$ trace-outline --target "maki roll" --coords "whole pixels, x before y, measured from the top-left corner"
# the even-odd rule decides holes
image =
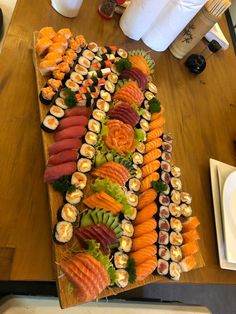
[[[167,262],[170,258],[170,251],[168,247],[161,245],[159,247],[158,254],[160,258],[166,260]]]
[[[160,258],[159,260],[158,258],[157,265],[157,271],[159,275],[167,275],[169,270],[169,263],[165,260]]]
[[[93,105],[94,101],[93,96],[92,98],[92,94],[88,93],[84,94],[82,94],[83,100],[85,101],[86,105],[91,106]]]
[[[148,121],[152,120],[151,119],[151,113],[146,109],[142,109],[141,113],[142,117]]]
[[[83,192],[81,190],[77,189],[75,189],[75,190],[71,192],[69,191],[68,190],[65,197],[67,202],[73,205],[80,203],[81,200],[83,196]]]
[[[66,203],[63,207],[59,209],[58,214],[58,218],[68,222],[73,223],[76,221],[78,213],[76,207],[68,203]]]
[[[127,253],[131,251],[132,247],[132,239],[129,237],[125,236],[121,236],[120,241],[119,247],[119,251],[123,251]]]
[[[172,158],[171,154],[167,152],[164,151],[161,156],[161,159],[168,162],[171,162]]]
[[[162,245],[167,245],[169,242],[169,236],[168,232],[164,231],[159,231],[158,243]]]
[[[173,138],[171,134],[170,133],[166,133],[164,134],[163,135],[163,141],[168,143],[172,144],[173,140]]]
[[[131,222],[125,219],[123,219],[121,223],[121,227],[123,232],[123,235],[128,237],[132,237],[134,233],[134,228]]]
[[[145,109],[148,110],[149,110],[150,104],[149,106],[149,101],[148,100],[144,100],[143,104]]]
[[[155,96],[152,92],[148,91],[146,91],[144,95],[145,95],[145,97],[148,101],[155,97]]]
[[[180,191],[182,188],[182,183],[180,179],[175,177],[172,177],[171,180],[171,185],[173,188],[174,189],[178,191]]]
[[[170,172],[171,171],[171,167],[170,163],[165,161],[161,161],[161,169],[166,172]]]
[[[162,145],[162,149],[167,152],[170,153],[172,152],[172,145],[171,144],[167,142],[163,142]]]
[[[117,69],[115,64],[112,64],[111,69],[112,72],[118,75],[120,75],[120,73]]]
[[[162,193],[160,193],[159,197],[159,201],[161,205],[168,206],[170,204],[170,200],[169,196],[165,195]]]
[[[89,172],[91,170],[92,166],[92,161],[86,158],[80,158],[77,163],[77,167],[78,171],[82,172],[83,173]]]
[[[55,105],[51,106],[51,107],[49,111],[49,114],[52,115],[58,119],[59,119],[63,118],[64,114],[65,114],[63,109],[56,105]]]
[[[129,210],[129,212],[125,213],[124,216],[126,219],[135,220],[135,219],[137,215],[137,209],[134,207],[130,207]]]
[[[128,53],[126,52],[127,51],[121,48],[118,48],[116,52],[117,55],[122,58],[127,58],[128,57]]]
[[[85,49],[82,54],[82,56],[83,56],[89,60],[91,61],[95,58],[95,54],[91,51],[87,49]]]
[[[129,279],[129,275],[127,271],[124,269],[117,269],[115,273],[116,277],[116,278],[115,282],[117,286],[121,288],[125,288],[128,284]]]
[[[101,131],[101,126],[100,122],[94,119],[90,119],[88,122],[88,129],[93,132],[98,133]]]
[[[171,198],[172,202],[173,202],[178,205],[179,205],[181,201],[180,198],[180,192],[175,190],[172,190],[171,194]]]
[[[177,178],[181,176],[181,169],[180,168],[176,166],[172,166],[171,171],[172,176]]]
[[[110,107],[109,103],[105,101],[102,99],[98,99],[96,104],[97,108],[105,112],[108,112],[110,108]]]
[[[89,73],[88,72],[87,68],[79,64],[75,65],[75,69],[74,67],[75,72],[79,73],[80,75],[85,76]]]
[[[171,279],[176,280],[176,281],[180,279],[181,272],[181,268],[179,264],[175,262],[171,262],[169,266],[169,274],[171,278]]]
[[[93,52],[94,53],[98,52],[98,47],[97,43],[93,42],[90,42],[87,47],[87,48]]]
[[[159,212],[159,217],[164,219],[169,217],[170,215],[170,214],[169,210],[167,206],[161,206]]]
[[[83,66],[83,67],[88,68],[90,67],[91,63],[88,59],[83,56],[80,56],[78,60],[78,63]]]
[[[170,203],[169,208],[170,214],[175,217],[177,218],[181,216],[181,207],[177,205],[174,203]]]
[[[138,196],[134,193],[131,191],[129,191],[125,193],[127,201],[131,206],[136,207],[138,204]]]
[[[88,131],[85,136],[85,141],[86,143],[94,146],[95,145],[96,145],[98,139],[98,135],[96,133],[89,131]]]
[[[170,223],[171,229],[177,232],[181,232],[182,230],[182,223],[179,219],[171,217],[173,218],[170,219]]]
[[[150,127],[149,126],[149,122],[145,119],[142,118],[139,123],[141,128],[146,132],[148,132]]]
[[[105,88],[108,92],[112,94],[112,92],[113,94],[115,90],[115,86],[114,83],[113,83],[108,80],[107,80],[105,84]]]
[[[108,75],[107,79],[114,84],[116,84],[118,81],[118,76],[116,74],[112,73]]]
[[[125,268],[127,267],[127,263],[129,258],[128,255],[122,252],[115,252],[114,257],[114,264],[116,268],[120,269]]]
[[[147,86],[148,90],[154,94],[157,94],[157,89],[156,85],[151,82],[148,82]]]
[[[94,109],[92,113],[93,118],[97,120],[97,121],[101,121],[106,117],[106,113],[103,111],[99,109]]]
[[[182,215],[185,217],[190,217],[192,214],[192,209],[189,205],[185,204],[181,204],[180,206]]]
[[[101,70],[102,76],[100,77],[105,77],[109,75],[111,72],[110,68],[105,68]]]
[[[169,173],[165,171],[162,171],[161,174],[161,180],[163,181],[167,184],[169,184],[171,180],[171,177]]]
[[[135,164],[134,163],[133,167],[135,170],[135,178],[140,179],[142,178],[142,172],[141,168],[140,168]]]
[[[173,231],[170,234],[170,243],[173,245],[179,246],[182,245],[183,241],[183,237],[182,237],[181,233]]]
[[[68,91],[67,93],[66,89],[63,88],[60,92],[59,94],[60,98],[64,99],[68,97]]]
[[[101,90],[100,95],[102,99],[108,102],[112,101],[111,100],[111,96],[110,93],[104,90]]]
[[[55,229],[54,237],[56,241],[62,244],[69,242],[72,239],[73,235],[73,227],[71,223],[66,221],[61,221],[56,224]]]
[[[72,175],[71,180],[71,184],[75,186],[77,188],[82,190],[83,189],[84,189],[87,183],[87,176],[84,174],[80,172],[74,172]]]
[[[140,180],[136,178],[131,178],[128,183],[129,189],[135,192],[138,192],[140,188],[141,184]]]
[[[45,131],[49,133],[50,133],[56,130],[59,125],[59,122],[57,118],[51,115],[46,115],[46,116],[43,121],[41,125],[41,128]]]
[[[78,84],[82,83],[83,79],[84,79],[82,75],[76,72],[72,72],[70,76],[70,79],[74,82]]]
[[[65,83],[66,87],[70,88],[71,90],[71,91],[75,92],[79,91],[79,85],[70,79],[68,79]]]
[[[181,200],[182,202],[187,204],[187,205],[191,204],[192,198],[189,193],[185,192],[181,192]]]
[[[168,220],[166,219],[159,219],[158,224],[159,230],[164,231],[169,231],[170,229],[170,225]]]
[[[179,262],[181,261],[183,256],[182,257],[182,252],[180,247],[179,246],[171,245],[170,250],[170,256],[172,261],[175,262]]]
[[[57,97],[55,100],[55,104],[59,107],[65,110],[69,108],[68,107],[65,103],[64,99],[60,97]]]
[[[43,87],[40,92],[39,97],[40,101],[44,104],[48,105],[51,104],[53,98],[56,93],[55,92],[52,88],[51,86],[45,86],[47,87]]]
[[[166,188],[164,192],[163,190],[163,194],[168,195],[170,194],[170,187],[167,183],[166,186]]]
[[[138,143],[136,148],[139,153],[144,154],[145,152],[145,144],[141,142]]]
[[[133,155],[133,163],[137,165],[142,165],[143,163],[143,155],[141,153],[135,152]]]

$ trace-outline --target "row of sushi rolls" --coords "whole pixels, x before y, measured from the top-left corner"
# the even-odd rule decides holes
[[[48,105],[48,112],[41,124],[43,130],[52,134],[54,141],[48,148],[48,160],[43,180],[62,193],[64,202],[59,209],[53,236],[57,246],[78,242],[81,249],[58,262],[60,270],[69,283],[80,302],[86,302],[96,299],[105,288],[117,286],[124,289],[129,283],[144,281],[151,274],[165,276],[178,281],[181,274],[196,267],[196,254],[199,249],[197,241],[199,237],[197,228],[200,223],[197,217],[192,215],[190,194],[182,190],[181,169],[172,163],[172,135],[163,131],[165,122],[164,109],[157,97],[157,88],[151,79],[154,68],[154,62],[148,53],[142,50],[128,51],[114,46],[99,46],[94,42],[87,43],[82,35],[74,36],[68,27],[56,32],[52,27],[44,27],[39,32],[35,48],[39,58],[39,70],[47,79],[46,85],[41,89],[39,97],[42,104]]]

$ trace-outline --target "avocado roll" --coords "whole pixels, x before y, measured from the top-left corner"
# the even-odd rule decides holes
[[[168,274],[169,268],[169,263],[165,260],[160,258],[159,260],[158,258],[157,265],[157,270],[158,274],[164,276]]]
[[[111,101],[111,97],[110,93],[104,90],[101,90],[100,93],[101,98],[106,101],[109,102]]]
[[[181,169],[180,168],[176,166],[172,166],[171,170],[171,174],[172,176],[177,178],[181,176]]]
[[[86,158],[80,158],[77,163],[77,167],[78,171],[82,172],[83,173],[89,172],[92,168],[92,161]]]
[[[169,205],[169,209],[170,213],[172,216],[177,218],[181,216],[181,207],[177,205],[174,203],[170,203]]]
[[[68,203],[65,203],[58,211],[58,218],[68,222],[73,223],[75,222],[77,218],[78,212],[75,206]]]
[[[56,224],[55,229],[54,237],[56,241],[62,244],[69,242],[72,239],[73,235],[73,227],[71,223],[66,221],[61,221]]]
[[[179,191],[175,190],[172,190],[171,194],[171,198],[172,202],[178,205],[181,203],[180,195],[181,195]]]
[[[124,218],[121,222],[121,226],[123,233],[123,235],[128,237],[132,237],[134,232],[134,228],[131,222],[125,219]]]
[[[88,129],[93,132],[98,133],[101,131],[101,126],[100,122],[94,119],[90,119],[88,122]]]
[[[134,220],[136,218],[137,214],[137,209],[134,207],[130,207],[129,212],[130,213],[126,213],[125,212],[124,217],[129,220]]]
[[[96,145],[98,139],[98,135],[96,133],[89,131],[88,131],[85,136],[85,141],[86,143],[94,146],[95,145]]]
[[[115,252],[114,257],[114,264],[116,268],[121,269],[125,268],[127,267],[127,263],[129,258],[128,255],[122,252]]]
[[[55,100],[55,104],[61,108],[65,110],[69,108],[68,107],[65,103],[64,99],[60,97],[57,97]]]
[[[173,245],[179,246],[182,245],[183,241],[183,238],[180,232],[178,232],[172,231],[170,234],[170,243]]]
[[[180,205],[182,215],[185,217],[190,217],[192,214],[192,208],[188,205],[183,203],[183,204]]]
[[[116,276],[116,278],[115,282],[117,286],[121,288],[125,288],[128,284],[129,279],[129,275],[127,271],[124,269],[117,269],[115,274]]]
[[[134,151],[133,158],[133,163],[137,165],[142,165],[143,163],[143,155],[141,153],[135,152]]]
[[[128,183],[129,189],[135,192],[138,192],[140,188],[141,184],[140,180],[136,178],[131,178]]]
[[[170,223],[171,229],[177,232],[181,232],[182,230],[182,223],[179,219],[171,217],[173,218],[170,219]]]
[[[134,193],[131,191],[129,191],[125,193],[127,201],[131,206],[136,207],[138,204],[138,196]]]
[[[171,185],[173,188],[174,189],[178,191],[180,191],[182,188],[182,183],[180,179],[175,177],[172,177],[171,180]]]
[[[77,189],[75,189],[75,190],[71,192],[67,191],[66,195],[65,197],[67,202],[73,205],[80,203],[81,200],[83,196],[83,192],[81,190]]]
[[[131,251],[132,247],[132,239],[129,237],[125,236],[121,236],[120,241],[119,247],[119,251],[123,251],[127,253]]]
[[[150,127],[149,128],[149,123],[146,119],[142,118],[139,123],[141,128],[146,132],[148,132]]]
[[[166,172],[170,172],[171,171],[171,167],[170,163],[165,161],[161,161],[161,169]]]
[[[102,99],[98,99],[96,103],[97,108],[105,112],[108,112],[110,108],[110,107],[109,103],[105,101]]]
[[[167,262],[170,258],[170,253],[169,248],[163,245],[160,245],[159,247],[158,254],[160,258],[166,260]]]
[[[169,274],[171,278],[171,279],[175,280],[179,280],[180,278],[181,272],[181,268],[179,264],[175,262],[171,262],[169,266]]]
[[[192,200],[192,198],[189,193],[185,192],[181,192],[181,200],[182,202],[188,204],[186,205],[190,205]]]
[[[80,149],[80,154],[85,157],[89,159],[92,159],[95,155],[95,148],[92,146],[88,144],[84,143],[84,145],[83,143]]]
[[[147,86],[148,90],[154,94],[157,94],[157,89],[156,85],[151,82],[148,82]]]
[[[96,119],[96,120],[101,122],[106,116],[106,113],[103,111],[99,109],[94,109],[92,113],[93,118]]]
[[[167,245],[169,242],[169,236],[168,232],[164,231],[159,231],[158,242],[159,244],[163,245]]]
[[[71,180],[71,184],[75,186],[77,188],[82,190],[83,189],[84,189],[87,183],[87,177],[84,173],[78,172],[74,172],[72,175]]]
[[[169,210],[167,206],[161,206],[159,212],[159,217],[162,218],[167,218],[171,215],[170,214]]]
[[[149,101],[153,98],[155,97],[155,95],[149,91],[146,91],[144,94],[145,98]]]
[[[168,232],[170,229],[170,225],[168,220],[166,219],[159,219],[158,224],[159,230],[166,231]]]
[[[63,109],[56,105],[53,105],[50,107],[49,114],[52,115],[58,119],[64,118],[63,117],[65,113]]]
[[[159,201],[161,205],[168,206],[170,203],[170,199],[168,195],[163,195],[165,194],[161,193],[159,195]]]
[[[43,121],[41,125],[41,128],[45,131],[49,133],[50,133],[56,130],[59,125],[59,122],[57,118],[51,115],[46,115],[46,116]]]
[[[171,245],[170,250],[170,256],[172,261],[175,262],[179,262],[181,261],[183,256],[182,257],[182,252],[180,247],[179,246]]]

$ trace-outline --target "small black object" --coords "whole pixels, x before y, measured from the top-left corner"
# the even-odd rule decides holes
[[[0,9],[0,40],[2,38],[3,34],[4,27],[3,18],[3,13],[1,7]]]
[[[185,63],[186,67],[188,68],[190,72],[197,74],[201,73],[206,67],[206,61],[204,57],[202,55],[198,54],[191,54],[187,59]]]
[[[220,50],[222,47],[216,40],[212,40],[208,45],[209,50],[214,53]]]

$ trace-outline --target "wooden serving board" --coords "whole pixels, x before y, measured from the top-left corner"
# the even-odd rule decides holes
[[[70,244],[59,245],[52,241],[53,253],[53,261],[55,268],[57,287],[60,304],[62,308],[66,308],[80,304],[76,298],[73,293],[69,293],[68,288],[68,282],[65,276],[63,276],[59,268],[58,263],[64,258],[71,255],[71,251],[77,249],[77,246],[73,241],[68,243]],[[131,284],[124,288],[117,288],[119,287],[105,289],[99,296],[98,299],[118,294],[150,283],[158,282],[162,282],[173,281],[163,276],[155,275],[151,275],[143,281],[137,283]],[[52,227],[52,236],[53,234],[53,229],[57,221],[57,212],[60,206],[61,207],[63,203],[63,199],[61,194],[53,190],[52,186],[48,183],[48,190],[50,210]],[[37,89],[39,95],[40,90],[46,83],[47,79],[40,74],[39,69],[39,59],[34,49],[33,50],[33,60],[35,68]],[[53,133],[47,133],[42,131],[43,146],[44,152],[45,160],[47,163],[48,157],[48,146],[54,142],[53,137]],[[49,106],[43,104],[38,100],[39,105],[40,119],[39,125],[42,122],[49,109]],[[196,268],[200,268],[205,266],[205,264],[200,251],[195,255],[197,263]],[[33,32],[33,47],[35,47],[38,32]],[[86,185],[89,187],[89,184]],[[85,192],[86,195],[86,189]]]

